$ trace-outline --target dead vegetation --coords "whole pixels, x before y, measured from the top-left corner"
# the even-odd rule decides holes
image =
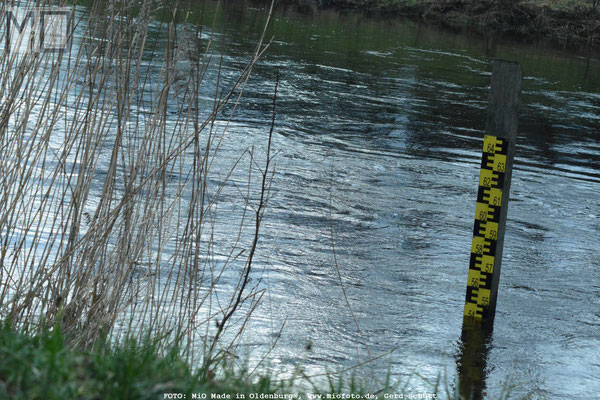
[[[186,361],[210,363],[226,354],[232,343],[223,343],[225,329],[243,329],[244,324],[231,324],[234,313],[248,319],[263,292],[249,281],[271,180],[270,151],[273,128],[265,127],[264,150],[243,147],[225,172],[219,163],[220,149],[254,66],[268,46],[263,32],[245,68],[225,84],[213,34],[185,22],[185,10],[175,3],[170,23],[152,21],[152,0],[145,0],[135,7],[127,3],[96,1],[87,9],[71,8],[68,50],[47,54],[4,51],[0,58],[0,317],[34,334],[44,325],[60,324],[70,343],[84,349],[105,338],[118,341],[124,336],[169,336],[182,345]],[[226,192],[237,194],[236,212],[221,219],[218,205]],[[222,223],[238,235],[225,242],[216,240]],[[247,174],[245,182],[230,182],[231,175]],[[151,46],[152,40],[163,40],[159,52]],[[207,96],[213,97],[209,108],[199,102]],[[6,19],[1,18],[0,31],[6,35]],[[233,332],[227,337],[233,341],[240,333]]]

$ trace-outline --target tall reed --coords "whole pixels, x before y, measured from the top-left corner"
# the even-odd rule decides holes
[[[43,324],[60,324],[70,341],[79,346],[91,346],[101,338],[119,340],[122,336],[167,335],[185,345],[185,356],[191,363],[203,362],[206,367],[224,355],[233,342],[223,343],[224,330],[237,329],[228,338],[234,341],[263,293],[258,287],[249,284],[261,224],[268,197],[271,175],[269,166],[272,131],[265,127],[266,155],[248,147],[240,150],[225,172],[218,160],[223,156],[220,148],[240,102],[250,73],[269,44],[265,41],[266,24],[246,67],[225,85],[214,34],[186,22],[184,5],[176,1],[168,9],[170,22],[154,22],[156,2],[145,0],[133,7],[132,2],[95,1],[86,8],[68,6],[71,12],[68,49],[57,53],[25,53],[5,50],[0,56],[0,314],[13,324],[35,333]],[[225,193],[233,191],[239,194],[235,210],[226,218],[219,217],[219,205]],[[1,41],[7,38],[6,18],[0,18]],[[216,239],[223,229],[231,233],[230,240],[221,242]],[[245,182],[230,179],[245,170]],[[29,0],[20,7],[40,5]],[[213,98],[206,107],[207,95]]]

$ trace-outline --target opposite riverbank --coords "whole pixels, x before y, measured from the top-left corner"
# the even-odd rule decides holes
[[[334,8],[342,11],[351,9],[360,10],[368,14],[383,15],[401,15],[454,28],[467,27],[480,31],[496,31],[510,33],[529,40],[541,37],[547,37],[560,42],[567,46],[580,47],[600,47],[600,0],[291,0],[304,12],[314,12],[320,8]]]

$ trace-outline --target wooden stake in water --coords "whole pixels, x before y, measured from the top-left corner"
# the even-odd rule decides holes
[[[467,291],[464,312],[465,319],[474,322],[493,321],[495,313],[497,297],[509,196],[517,133],[522,73],[519,63],[496,60],[493,65],[491,88],[490,92],[479,182],[473,238],[468,276]]]

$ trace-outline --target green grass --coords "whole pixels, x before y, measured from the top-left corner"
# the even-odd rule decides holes
[[[159,340],[147,338],[140,342],[131,339],[117,345],[100,344],[91,350],[78,350],[69,347],[60,329],[46,329],[34,336],[24,334],[4,323],[0,328],[0,399],[162,399],[165,393],[183,393],[190,399],[192,393],[273,393],[286,389],[286,383],[274,383],[267,377],[249,379],[243,371],[236,371],[223,365],[217,366],[219,379],[211,372],[206,374],[201,371],[193,371],[180,356],[177,347],[172,347],[165,355],[158,350]]]

